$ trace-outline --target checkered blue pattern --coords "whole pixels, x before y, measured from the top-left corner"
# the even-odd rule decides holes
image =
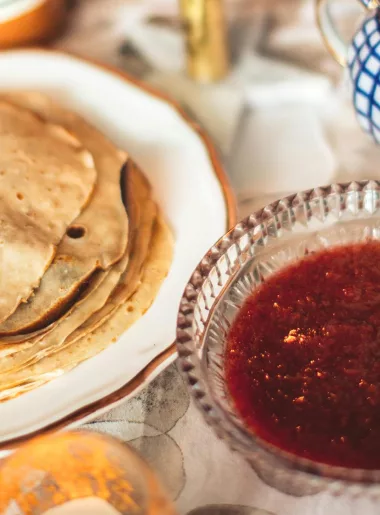
[[[360,0],[362,4],[366,7],[372,7],[374,2],[373,0]]]
[[[380,16],[378,11],[376,15],[366,20],[362,27],[356,34],[349,50],[348,62],[351,78],[353,82],[354,98],[354,105],[356,110],[359,123],[364,130],[373,136],[376,142],[380,144]]]

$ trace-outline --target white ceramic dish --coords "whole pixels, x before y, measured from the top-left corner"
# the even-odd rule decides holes
[[[177,310],[183,289],[192,271],[204,253],[234,221],[235,214],[233,198],[221,165],[208,138],[175,103],[120,73],[63,53],[39,50],[17,50],[0,53],[0,89],[33,89],[46,92],[83,115],[107,134],[115,143],[129,151],[149,177],[159,202],[173,230],[175,237],[174,259],[170,273],[152,307],[117,343],[64,376],[13,400],[0,404],[0,449],[8,448],[29,437],[50,429],[57,429],[81,423],[98,415],[150,382],[175,356],[172,344],[175,338]]]

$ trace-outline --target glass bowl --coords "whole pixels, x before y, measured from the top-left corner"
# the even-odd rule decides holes
[[[366,494],[378,499],[380,495],[380,470],[361,470],[331,466],[298,457],[268,444],[248,430],[236,411],[227,391],[224,376],[224,362],[226,339],[230,326],[243,302],[261,282],[272,274],[309,253],[328,247],[371,239],[380,239],[380,181],[361,181],[344,184],[336,184],[291,195],[271,204],[240,222],[211,248],[198,265],[185,289],[180,305],[177,328],[177,344],[180,366],[198,407],[219,438],[227,442],[231,448],[245,457],[265,482],[283,492],[296,496],[309,495],[327,489],[334,494],[348,493],[356,495]]]

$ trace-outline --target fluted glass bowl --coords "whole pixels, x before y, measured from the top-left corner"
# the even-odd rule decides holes
[[[198,265],[185,289],[179,311],[177,329],[177,343],[180,367],[184,374],[191,392],[206,420],[220,438],[245,457],[264,481],[277,489],[293,495],[308,495],[326,489],[336,494],[349,492],[356,495],[364,493],[378,499],[380,495],[380,471],[351,469],[326,465],[298,457],[280,450],[263,441],[248,430],[236,411],[227,391],[224,375],[225,348],[228,331],[239,309],[245,300],[260,283],[275,272],[311,252],[338,245],[357,242],[367,239],[380,239],[380,181],[361,181],[344,184],[337,184],[292,195],[269,205],[239,223],[213,246]]]

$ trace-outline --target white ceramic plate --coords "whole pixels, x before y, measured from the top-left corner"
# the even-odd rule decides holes
[[[136,391],[154,378],[175,356],[172,344],[175,337],[177,310],[183,289],[192,271],[205,252],[225,231],[235,216],[233,198],[222,168],[214,150],[205,134],[170,100],[120,73],[63,53],[39,50],[6,51],[0,54],[0,89],[33,89],[47,92],[59,101],[83,115],[134,157],[148,176],[154,188],[156,196],[175,234],[174,260],[168,277],[151,309],[113,345],[99,355],[87,361],[62,377],[16,399],[0,404],[0,447],[4,449],[45,430],[66,427],[93,418]]]

